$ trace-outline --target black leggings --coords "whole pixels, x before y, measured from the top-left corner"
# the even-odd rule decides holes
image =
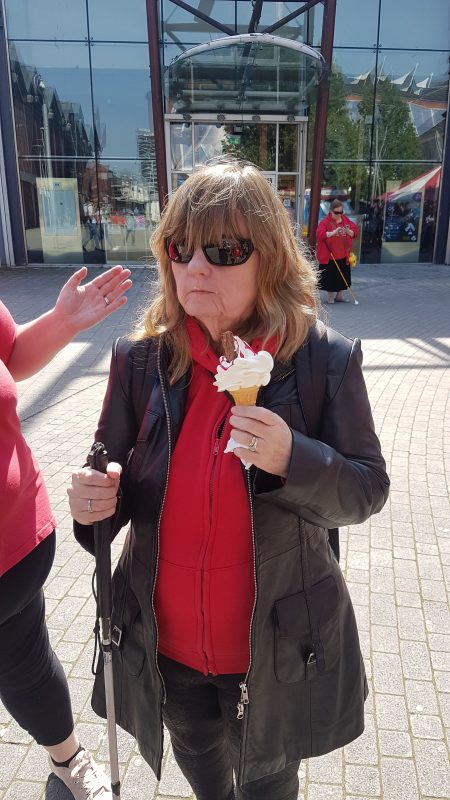
[[[239,683],[246,676],[237,674],[208,676],[158,654],[158,662],[165,684],[167,698],[163,710],[164,721],[170,733],[174,756],[181,770],[193,789],[198,800],[280,800],[297,800],[299,784],[298,777],[299,761],[288,765],[281,771],[244,785],[233,790],[233,774],[238,768],[242,722],[237,719],[237,703],[240,697]]]
[[[0,578],[0,697],[5,707],[18,724],[29,733],[40,744],[48,747],[64,742],[72,732],[74,726],[69,691],[64,671],[50,645],[45,620],[45,602],[42,588],[52,566],[55,550],[55,531],[27,556]]]

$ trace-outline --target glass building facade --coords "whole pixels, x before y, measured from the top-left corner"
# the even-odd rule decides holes
[[[40,0],[3,0],[6,22],[10,88],[26,255],[28,263],[148,263],[150,234],[159,216],[158,193],[149,65],[147,0]],[[363,263],[432,261],[441,186],[449,76],[450,38],[450,3],[446,0],[337,0],[332,73],[319,218],[327,212],[330,197],[339,197],[360,228],[359,249]],[[220,108],[212,95],[210,109],[177,117],[166,93],[167,182],[170,190],[210,156],[228,151],[256,162],[266,171],[303,232],[308,222],[316,93],[312,88],[301,111],[271,114],[268,105],[248,100],[242,119],[212,119]],[[249,0],[192,0],[191,5],[211,19],[202,18],[168,0],[161,0],[159,32],[163,84],[173,58],[194,46],[232,34],[247,33],[253,7]],[[275,35],[310,45],[320,50],[323,6],[320,2],[308,12],[288,20],[275,31]],[[257,30],[261,32],[292,14],[302,3],[265,1]],[[268,77],[265,87],[267,98],[273,85]]]

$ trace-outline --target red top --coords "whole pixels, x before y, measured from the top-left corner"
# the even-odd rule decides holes
[[[341,223],[336,223],[332,217],[330,212],[318,225],[316,236],[317,242],[317,258],[320,264],[327,264],[331,259],[330,251],[336,259],[341,259],[345,258],[348,265],[348,258],[349,254],[352,249],[352,244],[358,233],[358,227],[351,219],[343,214]],[[353,232],[354,236],[338,234],[328,238],[326,237],[327,231],[331,231],[343,226],[348,226]]]
[[[14,566],[33,550],[43,539],[53,531],[55,523],[51,510],[48,496],[41,472],[22,434],[20,423],[17,413],[17,392],[15,383],[7,367],[14,346],[16,335],[16,326],[11,314],[0,300],[0,505],[1,513],[0,536],[0,576]]]
[[[188,388],[184,420],[171,460],[169,481],[160,528],[160,552],[155,597],[155,604],[159,635],[159,652],[205,674],[224,674],[246,672],[249,661],[249,631],[254,598],[253,546],[248,492],[241,462],[235,455],[223,453],[230,434],[229,420],[232,403],[225,393],[216,391],[213,382],[219,359],[207,342],[205,334],[191,317],[188,326],[193,362],[192,377]]]

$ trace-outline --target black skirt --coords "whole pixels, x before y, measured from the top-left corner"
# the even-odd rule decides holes
[[[320,273],[319,284],[319,288],[328,292],[337,292],[345,289],[351,285],[351,270],[350,266],[346,264],[346,259],[336,259],[345,281],[341,276],[337,267],[333,260],[329,261],[328,264],[320,264],[319,267]]]

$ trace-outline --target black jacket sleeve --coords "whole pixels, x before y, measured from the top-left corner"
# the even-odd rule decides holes
[[[366,388],[362,372],[362,354],[359,340],[354,340],[346,365],[339,378],[336,374],[329,376],[327,383],[327,392],[319,439],[309,438],[298,431],[292,430],[292,454],[287,478],[285,482],[260,470],[255,471],[254,492],[258,498],[287,508],[314,525],[327,528],[360,523],[381,510],[388,496],[389,482],[374,425]]]

